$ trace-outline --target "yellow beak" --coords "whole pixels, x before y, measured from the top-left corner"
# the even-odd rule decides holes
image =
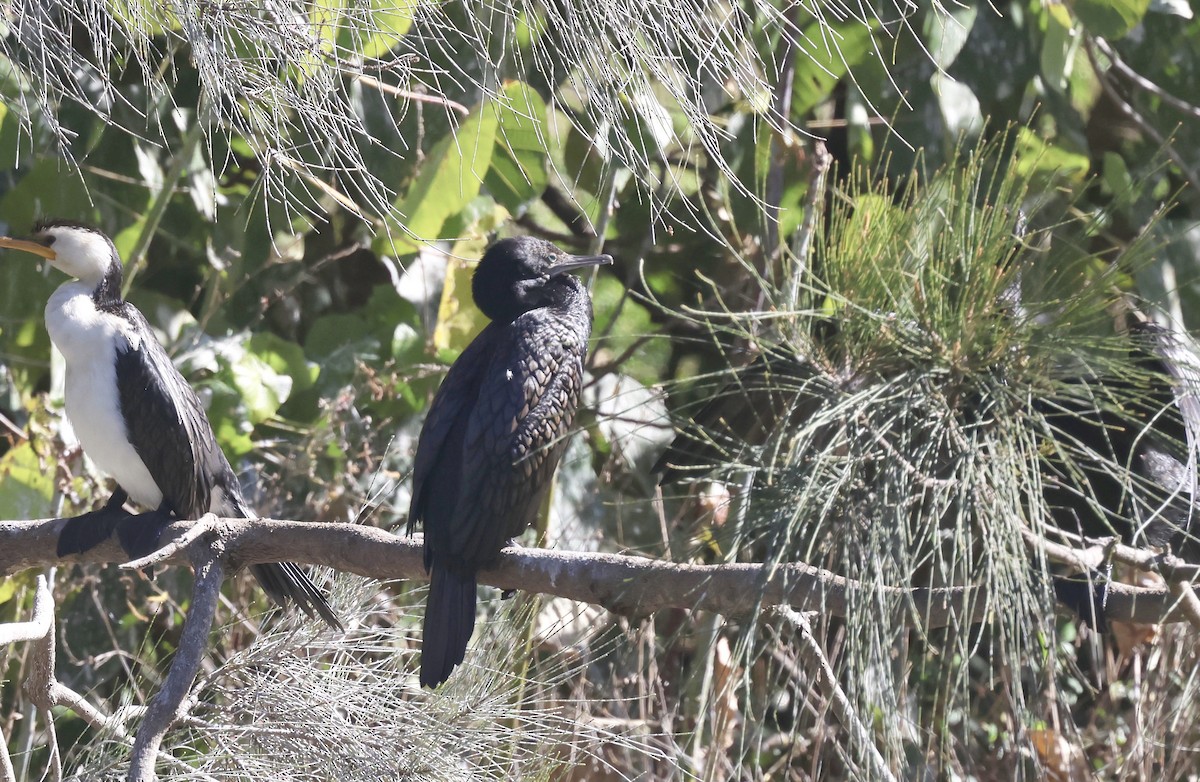
[[[0,236],[0,248],[4,248],[17,250],[37,255],[51,261],[55,260],[57,256],[56,252],[51,248],[45,245],[32,241]]]

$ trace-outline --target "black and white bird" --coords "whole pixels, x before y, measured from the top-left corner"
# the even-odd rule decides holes
[[[572,256],[541,239],[520,237],[501,240],[488,249],[473,275],[472,294],[477,306],[491,321],[454,362],[433,400],[418,442],[407,531],[424,523],[424,563],[432,578],[423,629],[420,683],[431,688],[445,681],[463,658],[475,624],[476,572],[496,562],[502,548],[534,520],[564,449],[582,388],[583,364],[592,325],[592,306],[586,287],[568,272],[585,266],[612,263],[610,255]]]
[[[50,297],[44,315],[50,338],[65,358],[65,409],[86,455],[118,484],[104,511],[117,515],[127,498],[168,518],[197,519],[210,512],[222,517],[253,518],[234,471],[218,445],[200,400],[161,347],[143,315],[122,297],[122,264],[112,240],[93,227],[72,221],[56,220],[38,224],[29,240],[0,237],[0,246],[36,254],[75,279],[62,284]],[[270,598],[281,607],[294,600],[309,616],[318,615],[336,629],[342,626],[319,589],[294,563],[251,565],[251,570]],[[108,535],[85,523],[65,527],[59,542],[59,556],[85,551]]]

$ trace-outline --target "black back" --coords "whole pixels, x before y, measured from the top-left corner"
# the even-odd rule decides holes
[[[132,305],[123,302],[116,314],[133,324],[139,344],[117,352],[117,381],[121,408],[130,442],[141,457],[162,493],[164,504],[180,518],[195,519],[212,510],[224,516],[248,517],[253,515],[246,504],[232,468],[218,445],[199,398],[178,371],[158,342],[142,314]],[[225,501],[220,508],[212,508],[213,491],[219,488]]]

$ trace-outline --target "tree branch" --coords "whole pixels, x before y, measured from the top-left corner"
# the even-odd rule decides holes
[[[548,594],[598,605],[618,614],[639,618],[665,608],[704,609],[732,617],[750,615],[765,606],[788,605],[798,610],[844,615],[853,598],[878,597],[878,590],[803,563],[697,565],[673,563],[633,556],[512,548],[504,549],[496,567],[479,572],[479,582],[500,588]],[[229,572],[250,564],[286,561],[320,565],[371,578],[426,580],[420,539],[404,538],[376,528],[349,524],[206,518],[203,522],[177,521],[164,528],[159,547],[170,551],[164,562],[188,562],[188,551],[205,550],[219,554]],[[123,562],[127,557],[113,538],[82,554],[59,559],[56,554],[57,538],[66,519],[0,522],[0,576],[66,561],[105,563]],[[883,587],[884,597],[891,599],[894,622],[929,628],[983,621],[991,607],[979,587]],[[1171,591],[1113,583],[1108,588],[1105,615],[1110,619],[1147,623],[1187,621],[1186,614]],[[1076,562],[1075,549],[1039,539],[1037,544],[1049,557]],[[186,549],[172,545],[180,537],[190,540]],[[206,527],[199,537],[192,530],[199,523]]]
[[[9,645],[19,642],[37,640],[42,638],[49,633],[53,623],[54,612],[53,599],[47,584],[45,576],[39,575],[37,579],[37,585],[31,621],[4,624],[0,625],[0,645]]]
[[[208,648],[208,637],[215,615],[224,574],[224,566],[218,549],[205,557],[198,557],[194,563],[195,579],[192,598],[176,653],[165,681],[149,705],[134,742],[128,779],[132,782],[152,782],[155,778],[155,761],[164,736],[174,722],[185,715],[186,709],[185,703]]]
[[[895,778],[879,750],[874,737],[859,717],[857,711],[841,686],[839,679],[813,632],[808,619],[800,612],[785,607],[780,609],[781,616],[798,632],[803,647],[815,662],[819,680],[828,693],[835,715],[845,728],[854,738],[852,745],[860,747],[871,764],[871,778],[895,782]],[[796,677],[796,681],[803,681],[805,677]]]

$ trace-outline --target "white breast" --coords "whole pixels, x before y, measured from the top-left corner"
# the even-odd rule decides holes
[[[66,360],[65,395],[66,411],[86,455],[104,472],[113,477],[135,502],[151,510],[161,505],[162,494],[147,468],[130,443],[120,408],[115,369],[117,344],[137,349],[137,337],[122,318],[96,309],[87,286],[76,281],[61,285],[50,298],[45,311],[45,319],[51,339]]]

